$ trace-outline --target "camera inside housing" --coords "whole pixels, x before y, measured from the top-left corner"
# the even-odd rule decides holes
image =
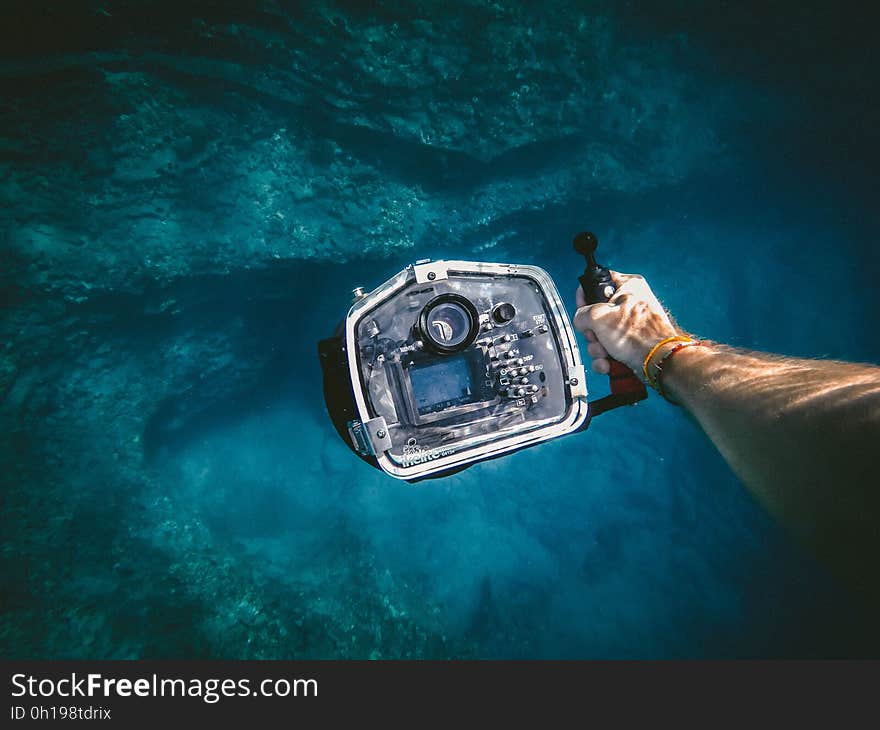
[[[354,303],[346,318],[341,345],[347,364],[354,405],[345,425],[351,446],[389,474],[409,480],[446,472],[576,430],[588,417],[583,370],[570,321],[550,276],[537,267],[475,262],[439,262],[415,264]]]

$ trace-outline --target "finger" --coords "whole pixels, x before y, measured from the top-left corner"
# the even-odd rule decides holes
[[[593,371],[599,374],[608,374],[610,371],[610,364],[609,360],[603,358],[593,360],[591,366]]]
[[[635,279],[644,279],[640,274],[631,274],[609,270],[612,281],[615,285],[618,288],[628,281]]]
[[[586,299],[582,287],[578,285],[575,295],[576,307],[578,308],[582,307],[586,305]]]
[[[590,342],[598,342],[597,337],[594,331],[590,329],[586,329],[584,332],[586,339]]]
[[[610,311],[614,311],[614,307],[604,302],[580,307],[576,312],[574,318],[575,327],[580,331],[584,332],[588,329],[593,329],[592,323],[597,320]]]
[[[598,342],[591,342],[588,346],[588,351],[589,355],[593,358],[608,358],[608,353],[604,346]]]

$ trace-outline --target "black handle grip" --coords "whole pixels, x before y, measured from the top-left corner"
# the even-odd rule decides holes
[[[583,274],[578,278],[587,304],[606,302],[616,293],[616,287],[607,268],[598,264],[594,257],[599,242],[592,232],[581,232],[574,238],[573,245],[576,251],[586,258],[586,266]],[[611,396],[596,402],[596,407],[601,403],[604,407],[598,412],[622,405],[632,404],[647,398],[647,389],[640,379],[625,365],[609,357],[611,365],[609,375]]]

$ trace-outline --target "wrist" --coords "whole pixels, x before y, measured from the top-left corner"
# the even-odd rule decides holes
[[[664,348],[664,354],[660,357],[665,357],[659,377],[661,392],[668,401],[688,407],[691,396],[699,388],[707,382],[707,367],[712,367],[710,362],[718,352],[714,343],[707,341],[696,345],[684,347],[667,357],[673,349],[674,345]]]
[[[640,373],[644,381],[653,388],[661,392],[658,383],[658,377],[667,359],[680,349],[695,345],[698,341],[694,338],[685,334],[673,334],[656,341],[647,349],[640,367]]]

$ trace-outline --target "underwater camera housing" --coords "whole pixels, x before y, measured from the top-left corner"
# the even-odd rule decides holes
[[[334,336],[319,343],[327,408],[341,438],[362,458],[392,476],[410,481],[453,473],[473,463],[500,456],[583,428],[589,416],[585,375],[572,325],[551,277],[536,266],[460,261],[419,261],[367,294],[356,288],[354,302]]]

